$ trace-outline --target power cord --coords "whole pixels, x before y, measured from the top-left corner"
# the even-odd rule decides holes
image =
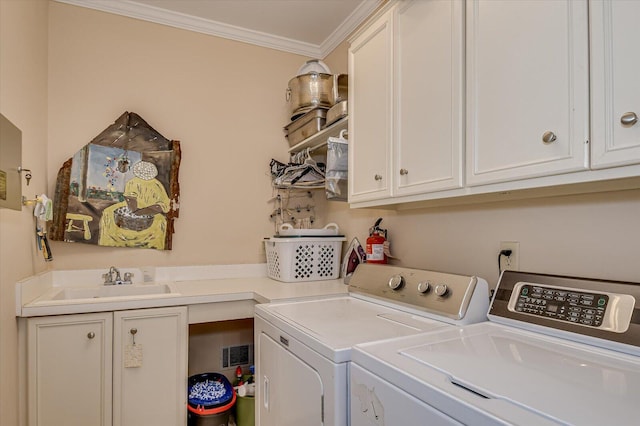
[[[500,266],[501,264],[501,260],[502,256],[509,257],[511,256],[512,252],[512,250],[510,249],[500,250],[498,257],[498,272],[499,277],[502,271]]]

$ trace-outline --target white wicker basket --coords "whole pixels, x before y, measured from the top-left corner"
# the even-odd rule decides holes
[[[265,241],[267,264],[267,274],[269,278],[284,282],[300,282],[335,279],[339,277],[340,269],[342,242],[347,239],[344,237],[300,237],[296,238],[271,238]]]

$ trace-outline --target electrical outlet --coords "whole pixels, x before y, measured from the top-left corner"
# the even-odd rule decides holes
[[[500,243],[500,253],[504,250],[511,250],[511,256],[500,256],[500,271],[507,270],[519,271],[519,242],[511,241],[504,241]]]

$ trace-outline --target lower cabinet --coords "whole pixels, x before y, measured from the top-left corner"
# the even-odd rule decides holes
[[[28,426],[60,426],[111,425],[112,419],[111,393],[112,387],[112,314],[108,313],[29,318],[27,327],[28,387]]]
[[[101,313],[29,318],[27,322],[28,394],[28,426],[118,425],[133,426],[148,424],[173,426],[186,424],[186,400],[188,331],[186,306]]]
[[[186,424],[188,337],[187,307],[177,307],[114,312],[113,353],[113,426],[160,425],[172,426]]]

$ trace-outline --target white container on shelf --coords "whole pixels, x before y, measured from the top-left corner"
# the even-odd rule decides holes
[[[347,239],[343,236],[318,237],[273,237],[265,241],[267,264],[267,274],[269,278],[284,282],[303,282],[335,279],[339,278],[342,246],[342,242]]]
[[[320,236],[324,237],[331,236],[339,236],[339,226],[335,223],[330,223],[326,225],[322,228],[316,229],[298,229],[294,228],[290,223],[284,223],[280,225],[278,231],[278,235],[281,237],[293,236],[300,237],[311,237]]]

